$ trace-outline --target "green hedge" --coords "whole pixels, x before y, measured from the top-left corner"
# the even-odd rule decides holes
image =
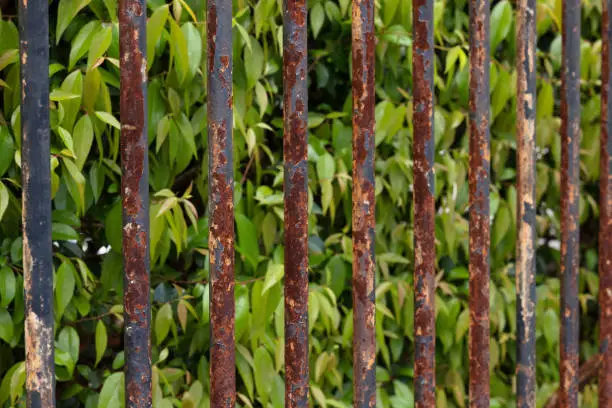
[[[120,407],[123,402],[121,211],[119,189],[118,25],[116,0],[56,0],[51,2],[51,94],[53,225],[55,281],[57,395],[60,407]],[[205,0],[150,0],[148,29],[150,158],[154,392],[155,407],[209,407],[209,305],[206,196],[207,184]],[[234,1],[235,190],[237,235],[236,327],[239,405],[245,407],[283,407],[283,276],[281,0]],[[315,407],[351,407],[351,189],[350,0],[313,0],[309,2],[309,158],[311,210],[309,219],[311,282],[309,298],[311,394]],[[411,1],[379,0],[376,13],[376,69],[377,319],[379,407],[413,407],[413,274]],[[437,327],[437,394],[439,407],[465,407],[467,401],[468,263],[468,133],[468,23],[467,0],[435,0],[436,177]],[[516,79],[515,6],[507,0],[492,3],[491,30],[492,55],[491,80],[492,245],[491,250],[491,387],[493,408],[514,405],[516,345],[515,276],[516,198]],[[559,97],[561,0],[538,0],[537,202],[538,251],[537,256],[537,404],[543,404],[559,384],[559,268],[560,138]],[[20,137],[18,39],[15,16],[5,12],[0,21],[0,280],[0,407],[24,406],[23,278],[20,231]],[[581,188],[581,359],[586,359],[597,353],[597,252],[600,86],[600,3],[583,1]],[[586,386],[580,406],[596,406],[596,387]]]

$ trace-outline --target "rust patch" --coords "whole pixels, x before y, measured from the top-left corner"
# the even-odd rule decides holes
[[[121,0],[119,4],[119,36],[121,73],[120,102],[121,134],[120,141],[122,176],[123,233],[124,303],[125,328],[124,339],[126,362],[125,370],[126,404],[128,408],[152,407],[151,381],[150,294],[149,267],[149,194],[148,171],[148,145],[146,123],[147,108],[146,103],[146,16],[143,12],[145,0]]]
[[[415,309],[414,323],[415,329],[415,407],[420,408],[427,408],[435,406],[435,271],[436,264],[435,247],[435,212],[433,163],[434,159],[434,139],[433,48],[433,0],[415,0],[413,4],[413,124],[414,185],[413,194],[415,219],[414,223],[415,267],[414,271]]]
[[[353,102],[353,177],[352,204],[353,250],[353,362],[354,366],[353,383],[353,399],[355,407],[376,407],[376,349],[375,326],[375,182],[374,172],[375,136],[374,130],[375,88],[374,70],[375,66],[374,0],[355,0],[352,6],[352,24],[353,76],[352,80]]]
[[[561,347],[560,380],[561,389],[560,400],[563,407],[578,407],[579,321],[578,287],[579,257],[579,156],[580,132],[580,0],[563,0],[563,30],[562,34],[563,54],[561,101],[561,114],[562,118],[561,139],[561,308],[564,312],[561,317],[561,330],[560,339]]]
[[[469,337],[469,398],[471,407],[489,407],[490,384],[489,355],[489,334],[490,330],[489,313],[489,280],[490,268],[489,261],[490,229],[489,194],[490,176],[490,139],[489,126],[490,86],[489,82],[490,62],[489,28],[490,2],[483,0],[470,0],[470,95],[469,99],[470,115],[469,127],[470,131],[470,162],[469,174],[470,208],[469,240],[470,256],[469,270],[470,274],[469,291],[470,322]]]
[[[284,155],[284,203],[285,247],[285,404],[286,408],[306,408],[308,404],[309,374],[308,347],[308,191],[308,174],[307,151],[308,142],[307,123],[307,84],[306,80],[307,62],[307,28],[305,23],[307,14],[305,0],[284,0],[283,23],[283,78],[284,94],[283,103],[284,125],[283,147]]]
[[[610,24],[610,11],[612,5],[609,0],[603,0],[602,5],[602,77],[601,100],[601,123],[600,146],[601,150],[600,165],[600,219],[599,242],[599,277],[600,337],[599,344],[602,365],[599,371],[599,407],[612,406],[612,348],[610,344],[612,340],[612,245],[609,245],[612,241],[612,137],[611,139],[612,112],[610,108],[610,96],[612,92],[612,56],[610,52],[610,44],[612,40],[612,28]]]

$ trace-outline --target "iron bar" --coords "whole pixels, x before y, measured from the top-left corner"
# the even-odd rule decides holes
[[[434,85],[433,0],[414,0],[413,5],[413,78],[414,166],[414,183],[413,196],[414,200],[415,290],[415,315],[414,319],[415,333],[415,404],[417,408],[435,407],[435,268],[436,262],[435,245],[434,154],[435,147],[434,132]]]
[[[120,0],[119,5],[120,59],[121,69],[120,85],[121,149],[122,183],[121,190],[123,209],[123,255],[124,277],[124,311],[125,325],[124,344],[126,360],[125,370],[126,406],[132,408],[151,407],[152,402],[151,383],[152,372],[151,367],[150,311],[149,244],[149,194],[148,171],[148,144],[146,124],[147,107],[146,44],[146,2],[142,0]]]
[[[26,391],[27,407],[32,408],[55,407],[54,338],[53,283],[51,224],[50,118],[49,111],[49,41],[48,4],[44,2],[30,2],[19,0],[19,11],[21,79],[21,138],[23,237],[23,256],[25,300]]]
[[[307,120],[308,105],[307,98],[307,9],[305,0],[284,0],[283,11],[283,73],[284,99],[283,103],[284,125],[283,147],[284,153],[284,207],[285,243],[285,367],[286,371],[285,394],[285,404],[287,408],[306,408],[308,404],[309,374],[308,345],[308,175],[307,150],[308,143]]]
[[[233,142],[232,138],[233,120],[232,95],[232,0],[207,0],[208,86],[207,108],[208,112],[209,180],[209,236],[211,291],[210,303],[211,317],[211,404],[215,407],[234,408],[236,400],[235,357],[234,249],[233,162]]]
[[[489,191],[490,181],[490,133],[489,129],[490,111],[490,42],[489,38],[490,2],[486,0],[470,0],[470,95],[469,99],[470,161],[469,181],[470,193],[470,225],[469,238],[470,256],[469,305],[470,309],[469,362],[469,398],[471,407],[489,407],[490,382],[489,365],[489,341],[490,323],[489,319],[490,231]]]
[[[354,328],[353,345],[354,374],[353,379],[354,390],[353,395],[354,407],[376,407],[376,350],[375,327],[375,179],[374,171],[375,139],[374,127],[375,123],[375,42],[374,19],[374,0],[354,0],[352,8],[352,59],[353,79],[352,83],[353,101],[353,179],[352,202],[353,250],[353,304],[354,308],[353,321]]]
[[[561,137],[561,262],[561,332],[560,336],[561,348],[560,379],[561,405],[569,408],[578,406],[579,340],[579,314],[578,291],[579,256],[579,199],[580,195],[579,178],[580,116],[580,29],[581,9],[579,0],[562,0],[562,33],[563,55],[561,105],[562,122]]]
[[[518,192],[517,221],[518,225],[516,273],[517,312],[517,406],[521,408],[535,408],[536,404],[535,360],[536,356],[536,322],[535,311],[536,297],[535,274],[536,261],[535,257],[536,243],[536,173],[535,128],[536,106],[536,0],[519,0],[517,40],[518,55],[517,68],[518,77],[517,82],[517,184]]]
[[[600,282],[599,291],[600,313],[600,352],[602,356],[602,365],[599,371],[599,407],[612,406],[612,348],[610,344],[612,340],[612,187],[612,131],[612,111],[610,107],[610,96],[612,92],[612,53],[610,53],[610,45],[612,41],[612,27],[610,23],[610,12],[612,8],[612,0],[602,0],[602,85],[601,92],[600,179],[600,220],[599,243],[599,276]]]

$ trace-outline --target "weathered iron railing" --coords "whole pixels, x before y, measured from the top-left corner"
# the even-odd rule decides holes
[[[20,37],[24,268],[25,272],[27,400],[29,407],[54,407],[55,401],[51,225],[49,99],[48,3],[20,1]],[[120,0],[119,9],[121,73],[121,133],[124,267],[125,290],[126,406],[151,407],[150,320],[147,109],[146,104],[146,6],[144,0]],[[232,145],[232,0],[208,0],[208,104],[211,303],[211,402],[214,407],[235,406],[234,295],[234,237]],[[284,0],[284,80],[285,237],[285,320],[286,406],[308,407],[309,368],[308,359],[308,319],[307,14],[305,0]],[[374,153],[375,57],[374,0],[353,0],[353,207],[354,407],[376,406],[376,369],[374,257],[375,224]],[[413,4],[414,183],[415,237],[415,402],[417,407],[435,407],[435,266],[434,135],[434,87],[433,0],[415,0]],[[470,407],[489,406],[489,272],[490,232],[489,215],[490,151],[489,114],[489,1],[470,0],[470,341]],[[517,406],[535,407],[535,200],[536,0],[518,1],[517,47],[518,95],[517,111],[518,221],[517,248]],[[562,321],[561,334],[560,401],[563,407],[578,407],[578,242],[580,103],[580,1],[563,0],[563,16],[561,233]],[[609,99],[612,89],[612,68],[610,11],[612,0],[604,0],[602,30],[601,153],[599,265],[600,287],[600,347],[602,362],[599,381],[600,407],[612,404],[612,177],[612,114]]]

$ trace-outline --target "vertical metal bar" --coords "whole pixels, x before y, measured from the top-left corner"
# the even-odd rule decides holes
[[[286,373],[285,404],[287,408],[306,408],[308,404],[309,374],[308,347],[308,175],[307,150],[308,143],[307,122],[308,103],[307,98],[307,17],[306,0],[284,0],[283,11],[283,73],[284,99],[283,103],[284,123],[283,149],[284,153],[284,207],[285,243],[285,361]]]
[[[562,140],[561,187],[561,313],[562,321],[560,338],[561,342],[561,355],[560,378],[561,403],[563,407],[577,407],[578,398],[579,348],[579,314],[578,291],[579,253],[579,198],[580,194],[579,179],[580,113],[580,31],[581,8],[579,0],[563,0],[562,21],[562,33],[563,55],[561,108],[562,118],[561,136]]]
[[[601,149],[600,166],[600,220],[599,243],[599,272],[600,282],[599,291],[600,313],[600,352],[602,356],[602,365],[599,372],[599,407],[612,406],[612,348],[610,344],[612,340],[612,204],[612,140],[610,136],[612,132],[612,112],[609,99],[612,92],[612,53],[610,53],[610,45],[612,41],[612,27],[610,23],[610,12],[612,8],[612,0],[602,0],[602,73],[601,104],[601,128],[600,145]]]
[[[23,260],[25,283],[25,326],[27,407],[32,408],[55,407],[54,339],[53,288],[52,243],[51,236],[51,208],[49,86],[48,68],[49,64],[49,44],[48,7],[47,2],[30,2],[19,0],[19,13],[21,78],[22,187],[23,191],[22,205],[23,223]]]
[[[470,317],[469,358],[470,362],[469,379],[469,398],[471,407],[489,407],[490,382],[489,365],[489,334],[490,330],[489,313],[489,277],[490,273],[489,256],[490,242],[489,197],[490,175],[490,134],[489,127],[490,113],[489,109],[490,103],[490,51],[489,30],[490,2],[486,0],[470,0],[470,120],[469,124],[470,134],[470,169],[469,173],[470,201],[470,265],[469,297]]]
[[[434,81],[433,0],[414,0],[413,5],[413,72],[414,170],[414,215],[415,275],[415,401],[417,408],[435,407],[435,267],[436,263],[435,244],[434,155],[435,146],[434,133],[434,95],[433,91]]]
[[[119,0],[119,14],[121,81],[120,98],[122,187],[123,221],[124,309],[125,326],[124,343],[126,359],[125,373],[126,377],[126,406],[136,408],[150,407],[152,403],[151,385],[150,294],[149,265],[149,197],[148,168],[148,145],[146,123],[147,108],[146,41],[146,2],[142,0]]]
[[[354,308],[353,321],[354,325],[353,348],[354,371],[353,382],[354,390],[353,395],[354,407],[376,407],[376,350],[375,327],[375,180],[374,172],[375,140],[374,128],[375,124],[375,44],[374,21],[374,0],[354,0],[352,8],[352,59],[353,79],[352,83],[353,101],[353,177],[352,204],[353,250],[353,304]]]
[[[207,104],[208,114],[209,176],[209,202],[210,224],[209,235],[211,291],[211,363],[210,367],[211,387],[211,406],[216,407],[234,408],[236,399],[235,359],[234,248],[233,163],[232,52],[232,0],[207,0],[208,92]]]
[[[517,83],[517,175],[518,193],[517,218],[518,227],[516,273],[517,312],[517,408],[536,408],[536,384],[535,380],[536,362],[536,319],[535,315],[536,293],[535,279],[536,223],[536,169],[535,134],[536,100],[536,0],[519,0],[518,8],[517,46],[518,50],[517,69],[518,76]]]

